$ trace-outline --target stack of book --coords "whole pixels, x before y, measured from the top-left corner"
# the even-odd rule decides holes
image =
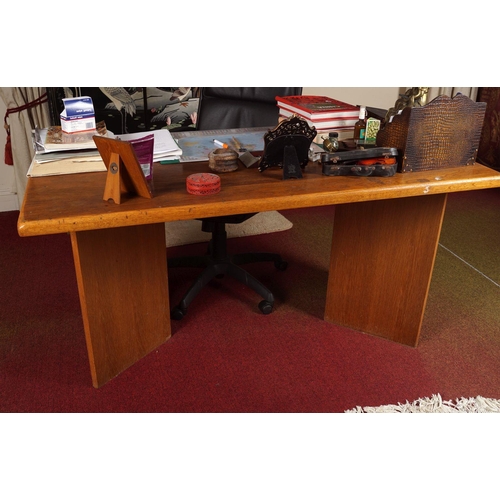
[[[317,131],[316,141],[322,143],[324,137],[328,137],[330,132],[337,132],[340,140],[348,139],[353,137],[354,125],[358,121],[360,108],[357,106],[350,104],[325,96],[303,95],[295,96],[276,96],[277,104],[279,108],[280,119],[285,119],[293,115],[297,115],[306,120],[310,126],[314,126]]]

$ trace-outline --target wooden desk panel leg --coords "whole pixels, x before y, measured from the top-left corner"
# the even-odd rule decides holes
[[[325,314],[325,320],[411,346],[417,345],[433,269],[446,203],[446,194],[347,204],[336,206]]]
[[[95,230],[72,233],[71,238],[85,332],[93,385],[98,388],[166,341],[171,336],[165,235],[164,224],[148,225]]]

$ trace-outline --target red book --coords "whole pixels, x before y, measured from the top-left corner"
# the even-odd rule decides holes
[[[347,118],[359,118],[359,107],[351,104],[345,103],[335,99],[324,96],[302,95],[296,96],[276,96],[277,105],[281,108],[294,112],[308,119]]]

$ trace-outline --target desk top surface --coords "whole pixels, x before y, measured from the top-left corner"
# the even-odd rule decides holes
[[[18,231],[21,236],[28,236],[137,225],[243,213],[300,208],[435,194],[500,187],[500,172],[476,163],[470,166],[396,174],[392,177],[324,176],[319,163],[311,163],[305,168],[302,179],[282,180],[282,169],[270,168],[261,173],[255,168],[246,169],[242,166],[234,172],[221,174],[221,191],[215,195],[201,196],[188,194],[186,190],[186,179],[189,174],[210,171],[206,162],[162,165],[155,163],[154,176],[154,195],[152,199],[132,197],[119,204],[103,200],[106,172],[98,172],[30,178],[18,221]]]

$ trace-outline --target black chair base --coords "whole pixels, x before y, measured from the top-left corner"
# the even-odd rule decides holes
[[[171,319],[180,320],[186,315],[188,307],[201,290],[214,278],[221,278],[226,275],[232,277],[252,289],[264,299],[258,304],[260,311],[264,314],[271,314],[274,304],[274,297],[270,290],[249,273],[239,266],[250,263],[261,262],[274,262],[275,267],[280,270],[284,270],[288,267],[279,254],[271,253],[246,253],[229,256],[226,249],[227,235],[225,228],[225,218],[203,220],[203,231],[211,230],[212,236],[208,246],[208,254],[204,256],[187,256],[168,259],[169,268],[178,267],[184,267],[205,268],[200,276],[195,280],[178,305],[171,310]]]

